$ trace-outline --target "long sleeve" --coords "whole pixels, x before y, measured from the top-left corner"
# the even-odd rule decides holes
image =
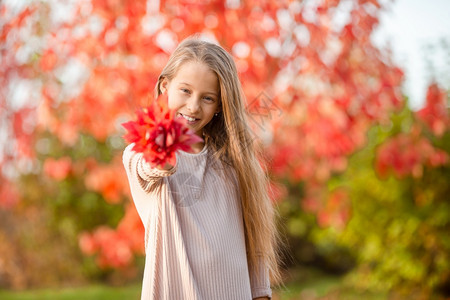
[[[142,153],[137,153],[132,150],[134,144],[130,144],[125,149],[123,155],[123,162],[127,175],[134,203],[144,225],[146,227],[149,210],[155,205],[152,194],[157,192],[157,187],[162,184],[162,179],[175,173],[176,169],[176,166],[169,170],[161,170],[156,168],[152,168],[143,158]]]
[[[252,298],[265,297],[272,298],[272,292],[270,286],[270,281],[269,272],[267,266],[264,262],[263,256],[262,255],[258,257],[258,267],[253,267],[250,271],[250,282],[251,286]]]

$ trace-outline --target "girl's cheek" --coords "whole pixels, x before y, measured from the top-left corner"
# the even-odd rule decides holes
[[[174,109],[178,110],[179,109],[183,106],[184,106],[185,102],[186,102],[184,98],[177,95],[169,95],[168,100],[168,105],[170,109]]]
[[[176,101],[174,101],[173,97],[169,97],[168,100],[168,105],[169,109],[176,109],[178,108],[176,104]]]

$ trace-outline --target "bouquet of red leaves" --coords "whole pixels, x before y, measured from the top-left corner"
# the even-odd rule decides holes
[[[137,111],[137,120],[128,122],[121,125],[128,131],[123,138],[129,143],[134,143],[132,150],[136,152],[143,153],[143,157],[152,167],[163,166],[167,163],[171,165],[175,165],[176,159],[175,154],[177,150],[190,151],[191,145],[202,141],[203,140],[187,127],[186,120],[183,118],[175,116],[175,111],[168,109],[167,95],[160,95],[150,106]]]

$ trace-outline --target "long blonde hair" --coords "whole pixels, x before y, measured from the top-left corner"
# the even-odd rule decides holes
[[[221,113],[210,121],[203,129],[205,142],[208,147],[213,150],[214,155],[224,163],[233,166],[238,179],[242,206],[247,253],[248,267],[257,269],[259,265],[258,260],[262,255],[268,268],[273,282],[278,282],[280,278],[277,247],[278,241],[278,236],[274,218],[274,208],[268,194],[269,183],[268,178],[257,157],[258,149],[249,128],[245,108],[245,98],[234,61],[230,54],[221,47],[212,43],[204,41],[196,37],[190,37],[181,42],[173,53],[158,79],[155,91],[156,95],[161,95],[161,84],[164,79],[171,80],[175,77],[176,73],[182,64],[189,61],[196,61],[206,64],[218,77],[220,89],[220,99]]]

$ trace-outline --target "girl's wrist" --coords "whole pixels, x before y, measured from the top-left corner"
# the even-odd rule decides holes
[[[166,170],[171,170],[174,166],[168,163],[164,163],[166,164],[164,166],[158,165],[157,168],[161,170],[165,170],[168,171]]]

